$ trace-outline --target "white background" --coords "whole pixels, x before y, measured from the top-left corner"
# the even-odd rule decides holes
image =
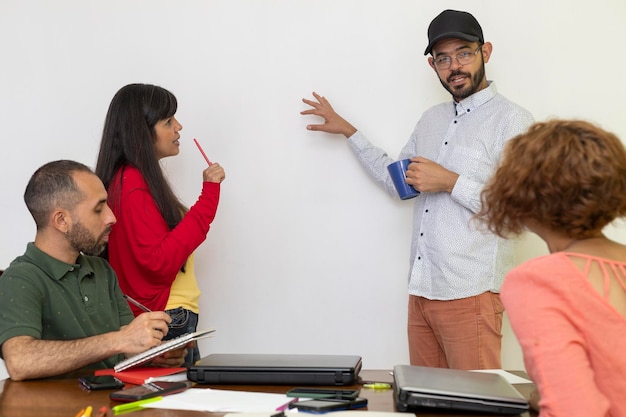
[[[120,87],[131,82],[153,83],[171,90],[179,100],[178,120],[183,124],[181,154],[163,164],[177,195],[190,206],[199,194],[204,161],[192,143],[195,136],[211,158],[223,165],[227,173],[218,214],[205,243],[197,250],[196,269],[202,290],[200,328],[216,327],[216,337],[201,341],[201,352],[333,353],[363,355],[365,368],[388,368],[408,361],[405,325],[412,202],[393,201],[365,175],[341,137],[304,130],[317,118],[298,115],[306,106],[299,101],[315,90],[330,99],[336,110],[395,158],[424,109],[449,98],[423,56],[428,23],[445,8],[468,10],[477,17],[494,49],[487,73],[502,94],[531,111],[537,120],[553,117],[574,117],[592,120],[626,139],[623,108],[625,55],[621,44],[626,35],[626,4],[621,0],[418,1],[414,0],[193,0],[91,1],[0,0],[0,134],[2,138],[0,173],[0,268],[5,268],[35,236],[35,226],[22,201],[23,190],[34,169],[53,159],[73,159],[94,166],[104,118],[110,100]],[[503,352],[503,367],[511,369],[524,368],[518,344],[507,326]],[[544,244],[533,235],[521,239],[519,261],[547,252]],[[626,241],[623,229],[611,227],[609,233],[619,240]]]

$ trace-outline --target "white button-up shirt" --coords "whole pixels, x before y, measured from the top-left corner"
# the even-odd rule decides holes
[[[533,123],[532,114],[498,94],[494,83],[490,82],[488,87],[457,103],[449,102],[434,106],[423,114],[409,140],[397,159],[423,156],[460,175],[452,192],[422,193],[414,199],[414,219],[410,261],[409,294],[436,300],[449,300],[470,297],[487,291],[498,292],[506,273],[514,264],[514,242],[494,236],[471,217],[480,209],[480,193],[488,179],[497,166],[506,141],[523,132]],[[394,161],[383,150],[373,145],[358,131],[348,141],[360,162],[376,181],[383,185],[389,193],[397,198],[397,194],[387,170],[387,165]]]

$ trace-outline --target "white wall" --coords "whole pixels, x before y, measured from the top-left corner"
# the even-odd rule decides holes
[[[386,368],[408,361],[405,320],[411,202],[393,201],[366,177],[343,141],[330,135],[306,132],[305,126],[315,118],[300,116],[302,98],[315,90],[327,96],[339,112],[395,157],[421,114],[429,106],[449,99],[422,55],[429,21],[446,7],[474,12],[495,49],[486,72],[504,95],[530,110],[538,120],[553,116],[591,119],[626,139],[621,101],[625,91],[622,74],[626,58],[619,43],[626,36],[626,4],[621,0],[418,1],[414,0],[266,0],[90,1],[0,0],[0,123],[3,146],[0,168],[0,267],[6,267],[34,237],[34,226],[21,198],[30,173],[47,161],[68,157],[94,166],[105,112],[113,94],[129,82],[155,83],[171,90],[179,99],[178,119],[183,123],[181,154],[164,164],[179,197],[191,205],[198,194],[204,162],[190,140],[197,136],[211,159],[222,163],[227,173],[218,215],[206,242],[198,249],[197,272],[203,289],[201,327],[216,327],[216,337],[201,342],[202,352],[338,353],[363,355],[366,368]],[[509,329],[505,330],[504,367],[523,368],[519,347]],[[535,237],[523,239],[519,260],[545,253],[545,245]],[[612,236],[625,241],[624,230],[610,229]]]

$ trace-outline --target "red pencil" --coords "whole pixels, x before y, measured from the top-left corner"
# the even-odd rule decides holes
[[[108,409],[108,407],[104,406],[102,406],[99,410],[97,415],[95,416],[98,417],[106,417]]]
[[[195,137],[193,140],[201,153],[208,164],[210,167],[212,164],[212,163],[208,158],[204,151]]]

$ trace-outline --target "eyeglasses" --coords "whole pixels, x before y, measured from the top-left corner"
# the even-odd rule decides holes
[[[471,64],[475,60],[476,54],[481,50],[482,46],[481,44],[477,49],[472,52],[470,51],[465,51],[460,53],[453,57],[446,55],[439,56],[433,59],[435,67],[439,70],[445,70],[450,68],[452,64],[452,60],[454,57],[461,66]]]

